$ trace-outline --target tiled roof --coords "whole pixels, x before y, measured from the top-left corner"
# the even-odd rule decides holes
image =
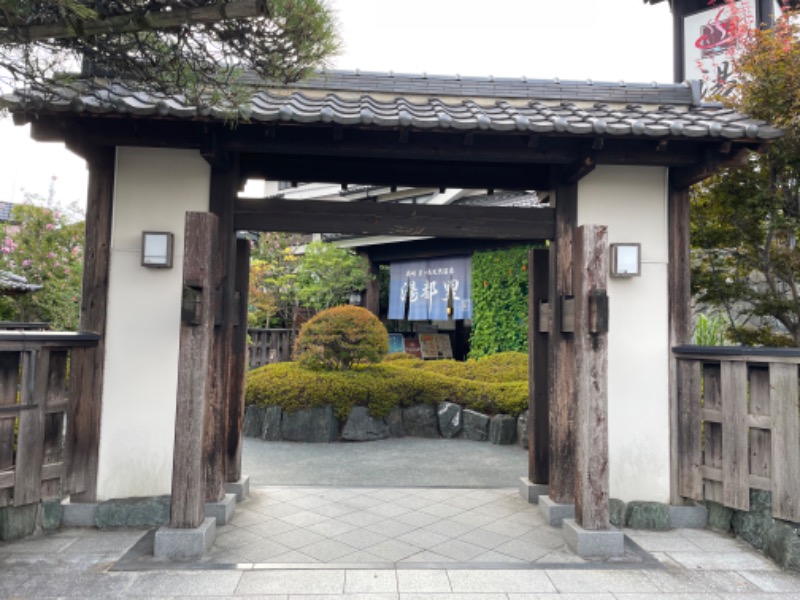
[[[0,295],[16,295],[28,293],[36,291],[42,288],[42,286],[28,283],[25,278],[6,271],[0,271]]]
[[[234,111],[223,106],[187,106],[177,97],[168,97],[139,90],[120,82],[102,81],[82,82],[52,90],[47,96],[33,92],[21,92],[2,98],[12,111],[60,112],[77,114],[124,115],[178,119],[229,120],[233,117],[250,122],[316,123],[366,126],[378,128],[411,128],[444,130],[547,133],[586,135],[748,139],[769,139],[781,136],[780,130],[717,104],[701,104],[697,84],[651,84],[605,83],[482,77],[407,75],[353,72],[333,72],[286,87],[250,82],[253,91],[248,102]]]
[[[456,200],[452,204],[464,206],[480,206],[503,207],[526,208],[536,208],[541,206],[539,198],[535,192],[498,192],[491,194],[484,194],[476,196],[470,196]]]

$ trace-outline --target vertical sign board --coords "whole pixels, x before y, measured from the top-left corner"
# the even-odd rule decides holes
[[[472,318],[471,292],[471,257],[453,257],[447,258],[413,261],[393,262],[390,268],[390,296],[388,318],[393,319],[404,319],[408,308],[407,318],[412,321],[431,320],[459,320]],[[448,314],[448,307],[453,310]]]
[[[701,95],[704,99],[714,95],[730,93],[730,86],[735,80],[732,70],[731,57],[736,50],[736,40],[732,23],[731,11],[727,5],[718,5],[683,17],[683,44],[684,75],[686,79],[699,80],[701,84]],[[747,27],[752,28],[756,26],[757,11],[756,0],[740,0],[736,2],[740,12],[740,17],[746,20]],[[781,11],[776,3],[777,12]]]

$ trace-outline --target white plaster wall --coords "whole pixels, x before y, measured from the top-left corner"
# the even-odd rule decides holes
[[[670,469],[668,370],[668,295],[667,268],[668,258],[666,169],[655,167],[629,167],[601,166],[580,182],[578,192],[578,224],[608,225],[609,243],[639,242],[642,250],[642,276],[632,278],[609,278],[610,321],[609,340],[609,428],[610,488],[611,496],[627,501],[640,500],[668,502]]]
[[[118,149],[114,197],[102,418],[99,461],[98,499],[170,494],[176,398],[185,213],[189,211],[208,211],[210,170],[197,151],[126,147]],[[141,234],[144,230],[167,231],[175,234],[173,269],[154,269],[141,267]]]

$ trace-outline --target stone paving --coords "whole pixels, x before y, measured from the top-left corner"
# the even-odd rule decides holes
[[[744,542],[708,530],[678,530],[667,532],[624,531],[637,551],[616,562],[595,563],[570,556],[560,540],[560,531],[542,525],[535,506],[525,504],[512,489],[328,488],[278,487],[254,489],[251,498],[240,504],[232,522],[219,529],[218,542],[205,560],[188,563],[164,563],[136,556],[152,533],[142,530],[65,529],[45,536],[12,543],[0,543],[0,598],[187,598],[191,597],[296,600],[347,598],[366,600],[540,600],[562,598],[573,600],[633,600],[652,598],[668,600],[753,600],[770,598],[800,600],[800,575],[784,572]]]

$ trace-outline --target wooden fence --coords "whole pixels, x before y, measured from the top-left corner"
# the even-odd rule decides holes
[[[678,452],[678,489],[682,496],[697,500],[711,500],[730,508],[745,511],[750,509],[750,489],[771,491],[773,517],[800,523],[800,349],[781,349],[680,346],[673,350],[677,363]]]
[[[1,331],[0,336],[0,507],[10,505],[19,506],[37,502],[44,497],[53,497],[69,491],[64,488],[68,449],[66,444],[71,402],[68,381],[70,355],[75,349],[95,347],[101,338],[93,334],[9,331]]]
[[[251,370],[264,365],[291,360],[292,349],[296,330],[290,329],[249,329],[247,333],[250,337],[249,354],[249,366]]]

